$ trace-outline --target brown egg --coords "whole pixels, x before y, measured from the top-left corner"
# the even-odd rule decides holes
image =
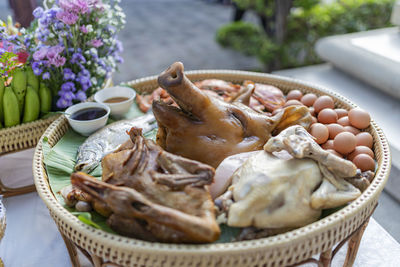
[[[318,121],[325,124],[336,123],[338,118],[336,113],[333,109],[327,108],[326,108],[322,110],[318,113]]]
[[[347,132],[340,132],[334,139],[334,149],[338,152],[343,155],[346,155],[350,153],[355,149],[356,145],[356,139],[354,135],[354,134]]]
[[[367,128],[370,124],[370,118],[371,120],[369,113],[362,109],[358,108],[353,108],[355,109],[351,109],[348,113],[349,120],[351,125],[359,129],[363,129]]]
[[[334,107],[334,103],[333,99],[329,96],[319,96],[315,101],[313,105],[314,108],[316,113],[318,113],[322,110],[326,108],[330,108],[333,109]]]
[[[320,146],[322,147],[322,148],[326,150],[330,150],[328,149],[334,150],[334,147],[333,140],[328,140]]]
[[[329,131],[329,137],[330,139],[334,139],[336,136],[338,134],[344,131],[345,131],[344,127],[339,124],[335,123],[330,123],[332,124],[327,125],[327,127]]]
[[[355,156],[353,160],[351,161],[362,171],[367,171],[369,170],[374,171],[375,169],[375,162],[369,155],[365,154],[360,154],[356,156]]]
[[[309,93],[305,95],[301,98],[301,101],[304,105],[309,107],[313,106],[314,102],[316,101],[317,97],[315,94]]]
[[[308,107],[309,111],[312,116],[315,116],[315,111],[313,107]],[[303,102],[303,104],[304,104],[304,103]]]
[[[348,111],[344,109],[338,108],[339,109],[335,109],[336,114],[337,112],[338,118],[341,118],[348,115]]]
[[[287,95],[286,99],[289,100],[296,99],[294,100],[299,100],[299,102],[302,97],[303,97],[303,93],[301,91],[297,90],[291,90]]]
[[[347,159],[351,160],[351,162],[354,158],[356,156],[360,154],[365,154],[369,155],[372,158],[374,158],[374,154],[372,150],[369,148],[365,146],[356,146],[355,150],[348,155]]]
[[[319,144],[323,144],[324,143],[328,140],[329,134],[328,128],[324,125],[320,123],[315,123],[311,125],[311,127],[310,132],[312,136],[316,138],[316,142]]]
[[[367,132],[361,132],[356,135],[356,142],[357,146],[364,146],[368,147],[372,149],[373,143],[373,138],[371,134]]]
[[[360,130],[352,126],[344,126],[345,131],[352,133],[355,135],[359,134],[360,132]]]
[[[344,117],[339,118],[337,122],[339,124],[343,126],[350,126],[350,122],[349,121],[348,116],[344,116]]]
[[[327,151],[341,158],[343,158],[343,156],[339,153],[333,149],[328,149],[325,151]]]
[[[303,105],[300,101],[293,99],[292,99],[288,101],[284,104],[283,108],[284,107],[295,105]]]

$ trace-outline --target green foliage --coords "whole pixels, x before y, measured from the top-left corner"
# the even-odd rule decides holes
[[[227,25],[219,29],[217,35],[217,41],[221,46],[225,47],[229,47],[235,50],[240,51],[245,54],[254,56],[258,55],[259,51],[263,44],[264,39],[266,39],[265,33],[257,26],[251,23],[239,21]]]
[[[390,26],[390,15],[394,0],[341,0],[329,4],[319,3],[319,0],[293,0],[294,7],[289,15],[286,36],[283,44],[279,46],[271,38],[267,37],[264,31],[258,26],[247,23],[241,22],[232,23],[224,26],[217,31],[217,40],[222,46],[231,48],[248,55],[254,55],[258,57],[261,62],[268,66],[272,63],[283,68],[295,67],[312,64],[319,63],[320,60],[314,51],[314,46],[317,40],[325,36],[355,32]],[[248,3],[254,3],[259,0],[235,0],[236,3],[252,8]]]
[[[267,16],[269,16],[273,14],[273,12],[275,4],[275,0],[233,0],[237,7],[241,9],[249,9],[253,10],[259,14],[263,14]],[[309,9],[320,2],[320,0],[294,0],[293,2],[293,6],[295,7],[299,7],[305,9]]]
[[[7,51],[3,53],[0,58],[0,77],[3,77],[12,76],[12,73],[16,66],[17,66],[17,62],[16,61],[17,55],[12,52],[9,52]]]

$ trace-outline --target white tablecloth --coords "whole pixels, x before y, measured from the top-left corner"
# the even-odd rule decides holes
[[[6,209],[7,223],[6,233],[0,245],[0,256],[7,267],[20,267],[31,266],[52,267],[56,266],[60,267],[71,266],[67,250],[54,222],[51,218],[45,205],[36,193],[32,193],[24,195],[2,199]],[[396,267],[400,266],[400,244],[395,241],[374,219],[371,219],[363,237],[355,264],[356,267],[362,267],[391,266]],[[8,185],[16,186],[33,182],[31,164],[32,160],[33,150],[29,150],[4,156],[0,156],[0,175],[3,181],[6,181]],[[344,246],[334,260],[333,266],[341,266],[345,257],[346,246]],[[316,266],[310,264],[306,266]],[[86,266],[87,262],[82,265]]]

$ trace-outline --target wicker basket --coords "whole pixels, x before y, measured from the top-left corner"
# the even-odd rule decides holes
[[[254,240],[219,244],[195,245],[164,244],[147,242],[108,233],[91,227],[81,222],[58,203],[50,188],[43,162],[42,141],[38,143],[35,153],[33,166],[34,178],[38,193],[47,206],[61,233],[79,247],[91,254],[97,256],[103,260],[126,266],[278,266],[293,265],[331,248],[339,242],[344,240],[351,234],[362,226],[372,213],[377,204],[378,198],[389,176],[391,159],[388,143],[381,129],[372,121],[369,130],[374,139],[374,149],[378,165],[375,178],[370,186],[364,191],[360,197],[344,208],[321,220],[298,229],[272,237]],[[286,93],[292,89],[299,89],[305,93],[326,94],[332,96],[337,106],[347,109],[355,107],[350,101],[339,95],[317,86],[296,80],[272,75],[239,71],[215,70],[186,72],[191,81],[213,78],[236,82],[247,80],[274,85],[278,87]],[[51,146],[55,145],[65,133],[69,127],[65,117],[61,117],[47,129],[44,134],[48,139]],[[128,83],[139,92],[150,92],[158,86],[156,76],[133,81]]]
[[[59,117],[59,115],[55,115],[45,119],[41,119],[28,123],[23,124],[8,128],[0,129],[0,154],[17,151],[29,148],[36,146],[37,142],[47,128],[53,121]]]
[[[4,206],[0,197],[0,242],[4,235],[6,226],[6,215]]]

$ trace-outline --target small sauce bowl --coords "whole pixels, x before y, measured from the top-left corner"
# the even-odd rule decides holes
[[[128,112],[136,96],[136,92],[131,88],[119,86],[105,88],[99,91],[95,94],[94,98],[96,102],[104,104],[110,107],[112,117],[113,116],[120,116]],[[123,101],[119,101],[115,103],[108,103],[105,101],[112,99],[116,99],[118,98],[123,98],[127,99]]]
[[[84,102],[71,106],[65,111],[65,115],[69,123],[73,130],[80,134],[84,136],[88,136],[97,130],[105,126],[107,122],[110,113],[110,109],[108,106],[101,103],[91,102]],[[93,119],[88,119],[84,120],[74,119],[76,115],[87,109],[102,109],[106,111],[104,115]]]

